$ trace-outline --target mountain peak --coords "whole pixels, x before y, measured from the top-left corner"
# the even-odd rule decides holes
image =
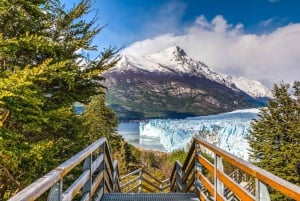
[[[174,46],[171,46],[158,52],[158,53],[151,54],[145,57],[148,58],[156,60],[165,61],[167,62],[174,61],[186,60],[188,57],[186,53],[183,49],[176,45],[172,45]]]
[[[161,51],[160,50],[160,54],[169,55],[178,57],[182,57],[187,56],[186,52],[180,47],[176,45],[172,45],[174,46],[171,46]]]
[[[116,66],[113,70],[124,72],[128,70],[135,72],[154,72],[160,74],[176,75],[179,76],[185,75],[197,77],[204,77],[210,80],[217,82],[230,88],[235,91],[242,91],[254,98],[261,97],[272,97],[270,90],[257,81],[244,78],[238,78],[217,73],[202,62],[196,61],[189,57],[183,49],[177,45],[173,45],[156,53],[145,56],[141,56],[123,55],[120,60]]]

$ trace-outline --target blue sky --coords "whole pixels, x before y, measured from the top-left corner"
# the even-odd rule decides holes
[[[94,9],[98,11],[99,25],[107,25],[94,41],[100,50],[110,45],[124,48],[124,53],[141,55],[155,52],[165,48],[175,43],[182,47],[194,59],[203,61],[218,72],[257,79],[261,81],[270,87],[275,83],[282,81],[291,82],[300,78],[300,48],[300,4],[300,0],[184,0],[94,0]],[[68,6],[79,0],[63,0]]]

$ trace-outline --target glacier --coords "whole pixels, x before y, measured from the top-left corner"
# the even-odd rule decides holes
[[[179,120],[169,119],[153,119],[146,122],[140,122],[139,129],[140,138],[147,137],[151,137],[158,140],[167,152],[171,152],[175,150],[182,149],[187,150],[187,149],[191,142],[192,138],[196,136],[221,148],[233,154],[246,160],[248,160],[248,152],[249,146],[246,137],[249,132],[251,121],[258,118],[259,109],[254,108],[252,109],[247,109],[214,115],[194,117]]]

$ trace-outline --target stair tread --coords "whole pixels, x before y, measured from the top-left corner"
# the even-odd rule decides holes
[[[137,201],[135,200],[142,201],[199,201],[199,200],[196,195],[197,194],[191,193],[108,193],[110,194],[105,194],[102,200],[105,201]]]

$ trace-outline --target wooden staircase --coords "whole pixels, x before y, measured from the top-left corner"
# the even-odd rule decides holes
[[[119,200],[126,201],[133,201],[137,200],[144,201],[174,201],[178,200],[185,201],[199,200],[216,201],[239,201],[243,200],[269,201],[268,187],[278,190],[287,196],[296,200],[300,200],[300,187],[292,184],[274,175],[206,142],[195,138],[187,155],[186,161],[182,164],[178,161],[175,164],[171,175],[169,179],[162,181],[159,180],[143,169],[136,170],[122,177],[119,176],[117,160],[113,161],[105,138],[101,138],[50,172],[27,187],[13,197],[8,201],[30,201],[37,200],[60,201],[80,200],[83,201],[115,201]],[[223,159],[237,168],[230,174],[225,174],[223,166]],[[213,162],[209,161],[207,157],[207,152],[212,156]],[[78,172],[81,168],[81,174],[73,173],[74,168]]]

